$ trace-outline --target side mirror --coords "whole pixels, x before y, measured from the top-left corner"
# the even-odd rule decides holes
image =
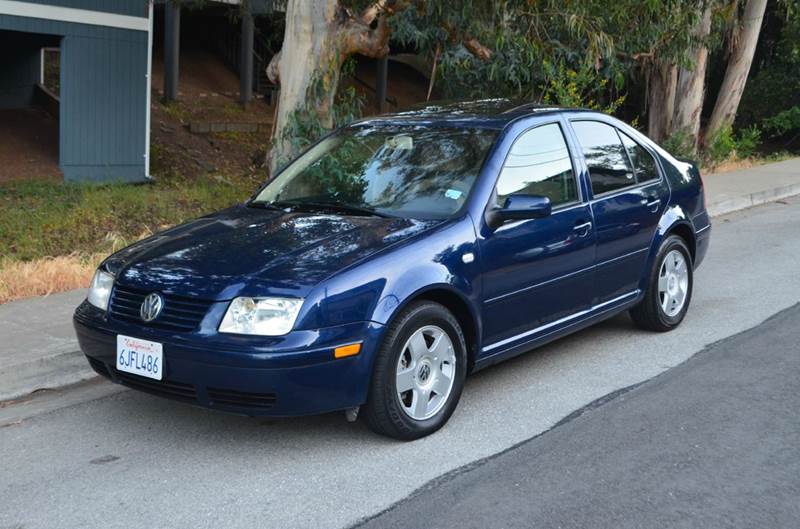
[[[512,195],[506,199],[505,204],[501,207],[492,208],[487,212],[486,219],[487,223],[490,228],[495,229],[499,227],[507,221],[525,219],[543,218],[549,216],[552,210],[551,202],[548,197],[536,195]]]

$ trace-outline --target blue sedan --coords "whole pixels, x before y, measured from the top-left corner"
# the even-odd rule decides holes
[[[157,234],[112,255],[97,269],[86,300],[75,311],[74,324],[80,344],[94,370],[118,384],[188,403],[248,415],[292,416],[344,410],[351,421],[359,415],[378,433],[405,440],[426,436],[444,425],[456,408],[468,374],[628,310],[638,327],[666,332],[681,324],[691,301],[694,270],[706,255],[711,231],[699,172],[693,164],[678,160],[633,128],[609,116],[590,111],[514,104],[506,99],[436,105],[358,122],[329,134],[288,165],[248,201]]]

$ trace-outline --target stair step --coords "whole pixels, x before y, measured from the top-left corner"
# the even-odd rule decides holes
[[[189,122],[189,131],[196,134],[204,134],[220,132],[238,132],[242,133],[265,132],[271,132],[272,124],[271,120],[260,122],[217,122],[199,121]]]

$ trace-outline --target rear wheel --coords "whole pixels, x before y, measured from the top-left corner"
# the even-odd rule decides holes
[[[375,365],[368,400],[364,408],[364,415],[370,427],[378,433],[403,440],[413,440],[433,433],[446,423],[459,401],[466,373],[466,346],[463,333],[457,320],[445,307],[433,302],[420,302],[411,306],[400,314],[391,325],[375,359]]]
[[[646,294],[642,302],[630,311],[635,324],[645,329],[662,332],[671,330],[678,326],[685,316],[691,299],[693,284],[693,269],[691,255],[683,239],[674,235],[665,239],[660,248],[651,271]]]

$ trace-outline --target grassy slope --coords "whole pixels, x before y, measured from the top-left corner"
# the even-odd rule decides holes
[[[121,241],[133,241],[141,236],[224,207],[247,198],[258,186],[254,179],[225,180],[203,175],[195,179],[170,178],[157,181],[151,184],[95,186],[40,182],[20,182],[0,186],[0,260],[29,260],[42,257],[72,254],[89,254],[110,250]]]
[[[216,176],[208,174],[190,178],[162,173],[153,183],[138,185],[96,185],[66,184],[59,182],[15,182],[0,185],[0,304],[17,299],[86,287],[97,264],[106,256],[140,238],[165,228],[242,201],[255,192],[263,176]]]

